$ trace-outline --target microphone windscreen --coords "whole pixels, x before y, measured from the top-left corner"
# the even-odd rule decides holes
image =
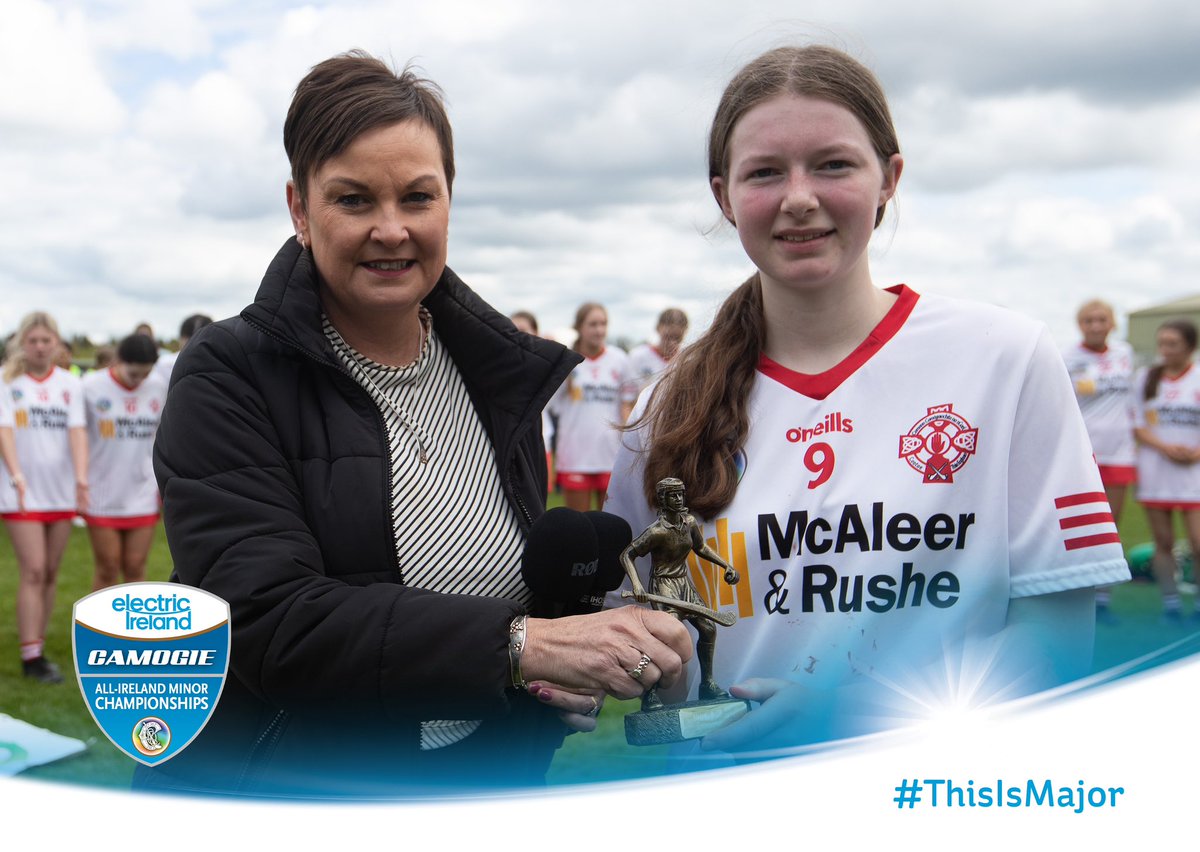
[[[625,519],[617,515],[601,511],[590,511],[585,514],[595,530],[598,546],[598,566],[592,587],[593,594],[611,591],[619,586],[625,577],[625,572],[619,560],[620,555],[631,542],[633,537],[631,527]]]
[[[535,521],[531,528],[522,557],[521,571],[523,580],[537,598],[543,601],[562,602],[574,601],[587,594],[591,588],[598,565],[596,532],[591,522],[580,512],[562,506],[548,511]]]

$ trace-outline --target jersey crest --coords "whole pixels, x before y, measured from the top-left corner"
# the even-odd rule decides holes
[[[899,457],[922,476],[925,483],[952,483],[954,476],[977,450],[978,430],[959,414],[954,412],[952,403],[927,408],[927,414],[916,422],[899,440]]]

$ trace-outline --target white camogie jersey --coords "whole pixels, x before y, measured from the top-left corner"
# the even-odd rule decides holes
[[[1200,446],[1200,371],[1192,364],[1184,373],[1174,379],[1162,376],[1155,397],[1147,402],[1140,390],[1145,387],[1146,369],[1139,373],[1135,386],[1140,391],[1134,395],[1137,402],[1136,426],[1149,429],[1162,441],[1194,447]],[[1200,503],[1200,464],[1180,464],[1172,461],[1155,449],[1143,445],[1138,447],[1137,459],[1138,475],[1137,499],[1141,502]]]
[[[575,368],[550,401],[549,408],[557,418],[556,443],[556,468],[560,473],[606,473],[610,471],[618,445],[622,403],[632,403],[637,395],[629,369],[628,357],[622,350],[607,346],[597,357],[587,358]]]
[[[639,394],[655,380],[669,365],[669,361],[663,358],[658,349],[647,342],[633,348],[629,354],[630,367],[634,383]]]
[[[158,490],[152,467],[152,448],[166,394],[166,384],[154,372],[135,389],[122,384],[110,368],[89,374],[83,381],[88,428],[90,489],[88,514],[103,517],[143,517],[157,514],[159,510]]]
[[[158,358],[154,366],[153,374],[161,379],[165,386],[169,386],[170,381],[174,366],[179,353],[175,352],[166,351],[160,353]]]
[[[69,448],[68,429],[85,426],[84,405],[80,379],[56,366],[44,379],[38,380],[27,374],[20,375],[4,387],[12,402],[15,443],[22,471],[26,478],[25,511],[34,512],[73,511],[76,507],[75,475]],[[8,492],[14,487],[5,469],[0,488]],[[5,510],[15,511],[15,505]]]
[[[15,512],[19,509],[16,491],[6,466],[0,459],[0,471],[4,472],[0,480],[0,513]],[[14,421],[11,395],[6,385],[0,391],[0,428],[13,429]]]
[[[969,637],[989,637],[1005,627],[1010,599],[1126,581],[1130,575],[1063,362],[1044,326],[996,307],[926,296],[898,286],[896,303],[868,338],[844,362],[819,375],[801,375],[763,358],[749,397],[750,433],[738,459],[741,476],[735,499],[702,529],[710,546],[741,573],[739,584],[726,585],[721,569],[690,556],[691,578],[708,605],[738,613],[736,625],[717,630],[716,679],[724,687],[750,677],[786,678],[821,690],[845,687],[861,676],[912,687],[905,676],[928,666]],[[643,434],[626,433],[614,468],[606,510],[625,516],[637,534],[656,517],[643,496],[639,449]],[[642,559],[638,567],[646,576],[650,560]]]
[[[1134,406],[1133,387],[1134,360],[1132,347],[1124,341],[1109,342],[1104,352],[1097,352],[1078,343],[1063,350],[1063,357],[1074,385],[1075,393],[1097,461],[1100,465],[1129,467],[1135,465],[1136,449],[1133,433]]]

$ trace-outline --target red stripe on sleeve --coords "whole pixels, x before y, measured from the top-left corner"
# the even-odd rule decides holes
[[[1082,515],[1060,519],[1060,529],[1066,529],[1108,522],[1115,522],[1111,512],[1103,512]]]
[[[1114,533],[1101,534],[1065,540],[1064,544],[1067,551],[1078,549],[1109,543],[1120,543],[1119,535]]]
[[[1102,492],[1088,492],[1061,497],[1055,499],[1055,506],[1060,509],[1089,503],[1100,502],[1107,502],[1107,496]]]

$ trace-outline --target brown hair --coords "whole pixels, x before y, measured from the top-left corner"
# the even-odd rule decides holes
[[[27,366],[22,348],[25,339],[29,332],[36,328],[43,328],[50,331],[61,343],[62,339],[57,324],[50,314],[40,311],[35,311],[23,317],[16,333],[11,336],[8,343],[8,357],[4,365],[3,376],[4,381],[10,382],[27,371]]]
[[[582,354],[581,345],[581,329],[589,314],[594,310],[599,310],[604,313],[607,319],[607,311],[602,304],[595,302],[585,302],[579,306],[576,312],[573,327],[577,334],[576,339],[572,347],[574,351]]]
[[[509,318],[514,322],[519,319],[526,321],[533,330],[534,335],[539,334],[539,326],[535,315],[529,311],[523,310],[518,310],[511,314]]]
[[[686,330],[689,324],[688,318],[685,312],[678,308],[666,308],[659,314],[656,324],[656,328],[664,325],[680,327]]]
[[[455,173],[451,127],[442,100],[442,92],[437,85],[418,76],[408,66],[398,75],[382,61],[361,50],[354,50],[326,60],[313,67],[297,86],[284,123],[284,145],[292,170],[292,178],[301,202],[305,204],[307,177],[320,165],[345,150],[359,135],[370,130],[408,120],[418,120],[434,131],[439,143],[448,189],[452,188]]]
[[[676,357],[675,365],[655,390],[644,415],[631,428],[646,426],[649,436],[642,487],[648,503],[653,503],[657,480],[676,475],[687,483],[690,509],[702,517],[711,518],[732,501],[739,481],[734,456],[744,446],[749,430],[748,398],[765,340],[761,282],[756,272],[726,299],[706,334]],[[731,134],[741,118],[758,104],[784,93],[820,98],[845,107],[861,122],[881,163],[899,152],[899,144],[882,88],[870,70],[838,49],[818,46],[776,48],[750,62],[734,76],[721,97],[711,127],[708,148],[709,179],[728,176]],[[878,206],[875,225],[882,221],[885,205]]]
[[[1197,348],[1198,338],[1197,327],[1191,321],[1181,318],[1166,320],[1158,326],[1157,333],[1166,330],[1175,331],[1180,335],[1190,351],[1194,352]],[[1148,370],[1143,390],[1144,400],[1149,401],[1157,395],[1159,386],[1165,370],[1165,365],[1160,363],[1154,365]]]

